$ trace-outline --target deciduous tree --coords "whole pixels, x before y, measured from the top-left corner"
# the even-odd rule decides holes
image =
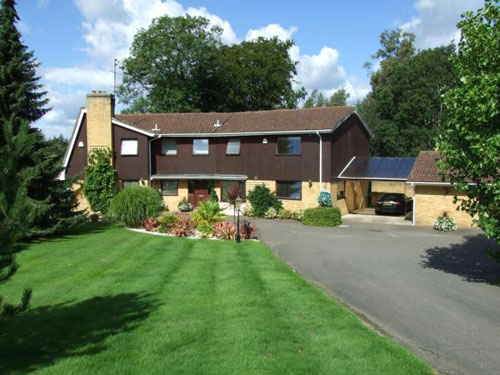
[[[459,83],[445,94],[444,105],[447,120],[440,135],[438,146],[443,158],[440,167],[449,177],[458,190],[466,194],[467,199],[459,199],[461,209],[469,213],[488,236],[500,243],[500,4],[499,0],[487,0],[484,7],[476,12],[466,12],[458,26],[461,30],[461,38],[457,55],[452,58],[452,64],[459,78]],[[491,253],[500,262],[500,253]]]

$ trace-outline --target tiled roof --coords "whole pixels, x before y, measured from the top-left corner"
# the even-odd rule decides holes
[[[436,160],[440,159],[440,153],[436,151],[420,151],[408,178],[408,182],[448,182],[448,180],[443,180],[442,176],[436,164]]]
[[[342,106],[338,107],[326,107],[302,109],[289,109],[247,112],[221,113],[172,113],[150,114],[124,114],[114,115],[117,120],[138,128],[150,132],[157,126],[160,134],[203,133],[226,133],[292,131],[329,130],[339,125],[356,109],[352,106]],[[218,122],[223,125],[219,127],[213,126]]]

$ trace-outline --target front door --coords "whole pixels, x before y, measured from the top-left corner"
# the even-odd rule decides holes
[[[190,180],[189,183],[189,201],[194,209],[202,202],[209,199],[210,195],[209,182],[206,180]]]

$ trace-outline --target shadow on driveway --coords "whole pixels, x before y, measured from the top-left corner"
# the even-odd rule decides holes
[[[466,236],[464,243],[452,244],[447,247],[436,247],[426,250],[426,254],[422,256],[422,260],[421,265],[425,268],[431,268],[454,274],[461,276],[465,280],[471,282],[484,282],[493,283],[499,285],[500,277],[500,265],[491,259],[489,255],[485,252],[487,248],[500,249],[500,246],[482,235],[478,234],[473,236]]]

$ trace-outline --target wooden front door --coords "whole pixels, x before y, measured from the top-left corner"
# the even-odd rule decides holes
[[[209,185],[207,180],[194,180],[189,182],[189,201],[194,208],[198,206],[202,202],[209,199],[210,197]]]

